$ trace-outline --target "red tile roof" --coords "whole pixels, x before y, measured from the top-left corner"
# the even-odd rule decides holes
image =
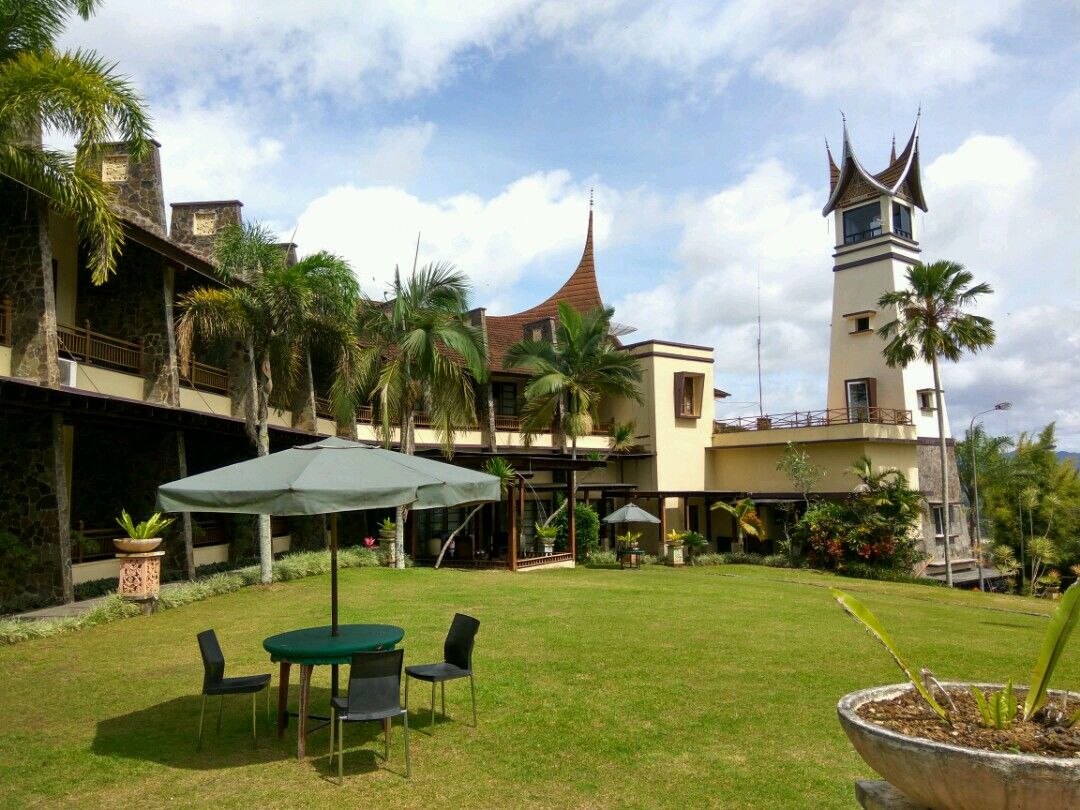
[[[558,316],[557,309],[558,302],[565,301],[577,310],[584,312],[603,305],[598,286],[595,270],[593,248],[593,213],[590,209],[586,240],[581,260],[575,270],[561,287],[545,301],[527,310],[506,316],[486,316],[490,368],[502,370],[504,357],[508,347],[524,338],[524,329],[527,324]]]

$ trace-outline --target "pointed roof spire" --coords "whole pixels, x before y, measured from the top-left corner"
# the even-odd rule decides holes
[[[825,146],[827,154],[830,185],[830,191],[834,188],[838,179],[839,179],[840,171],[836,164],[831,152],[828,141],[826,136],[825,141]]]
[[[896,161],[896,142],[895,133],[893,133],[892,140],[890,158],[890,164]]]

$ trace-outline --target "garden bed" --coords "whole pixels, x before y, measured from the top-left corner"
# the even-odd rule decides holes
[[[868,703],[857,708],[857,714],[866,721],[905,735],[958,746],[1003,753],[1019,753],[1061,758],[1080,757],[1080,728],[1068,729],[1048,723],[1043,710],[1028,722],[1014,722],[1004,729],[982,727],[976,701],[969,690],[948,689],[948,693],[957,707],[952,713],[953,725],[947,725],[929,710],[925,702],[913,691],[906,691],[888,700]],[[1016,689],[1015,694],[1021,706],[1027,690]]]

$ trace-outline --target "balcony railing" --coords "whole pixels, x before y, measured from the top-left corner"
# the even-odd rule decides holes
[[[332,404],[329,398],[316,395],[315,398],[315,409],[317,417],[332,420],[336,418],[334,413]],[[356,421],[363,423],[369,423],[372,417],[373,412],[371,406],[361,406],[356,413]]]
[[[495,429],[499,431],[520,432],[521,422],[519,415],[503,415],[498,414],[494,415]]]
[[[215,393],[228,394],[229,390],[229,372],[225,369],[195,361],[191,365],[190,373],[188,377],[181,376],[180,383],[186,386]]]
[[[844,245],[852,244],[882,236],[884,232],[880,226],[859,232],[846,233],[844,236]]]
[[[142,366],[142,344],[124,340],[100,333],[92,331],[88,324],[84,327],[77,327],[59,323],[57,329],[60,345],[60,352],[72,358],[113,367],[118,369],[140,373]]]
[[[0,301],[0,345],[10,345],[12,341],[11,331],[12,315],[12,299],[8,297]]]
[[[866,423],[888,425],[913,425],[911,411],[899,409],[871,407],[859,407],[783,413],[757,417],[742,417],[714,421],[714,433],[726,433],[785,428],[799,428],[858,423]]]

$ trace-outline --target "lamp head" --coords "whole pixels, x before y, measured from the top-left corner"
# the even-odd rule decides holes
[[[1012,403],[1007,401],[996,404],[994,407],[995,410],[1002,411],[1006,411],[1012,409]]]

